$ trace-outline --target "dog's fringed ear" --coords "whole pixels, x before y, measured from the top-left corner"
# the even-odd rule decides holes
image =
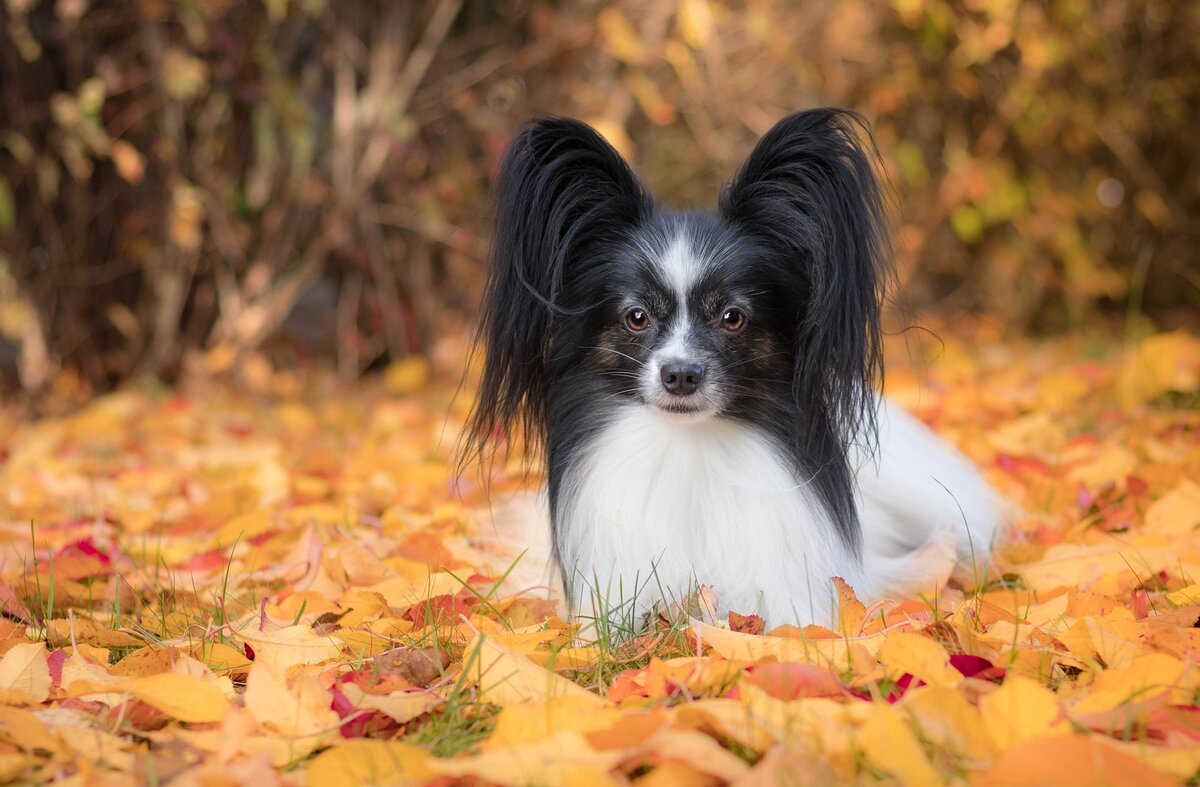
[[[721,197],[721,215],[758,239],[768,253],[781,256],[795,276],[788,289],[796,294],[798,349],[793,386],[800,408],[820,408],[822,417],[802,419],[800,439],[819,443],[829,438],[839,442],[843,451],[855,440],[871,446],[876,436],[874,388],[882,374],[881,301],[892,269],[884,206],[875,172],[878,158],[866,121],[851,111],[825,108],[795,113],[781,120],[759,142]]]
[[[469,423],[463,457],[483,460],[500,437],[518,427],[526,442],[536,445],[544,438],[547,394],[546,364],[558,319],[582,306],[563,302],[564,288],[583,267],[597,263],[589,248],[637,225],[648,213],[653,203],[625,160],[600,134],[583,122],[564,118],[548,118],[530,122],[513,138],[501,164],[496,193],[496,224],[478,338],[485,355],[483,375]]]

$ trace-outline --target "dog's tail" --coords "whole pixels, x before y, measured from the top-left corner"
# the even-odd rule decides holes
[[[931,592],[951,579],[968,589],[986,583],[992,564],[992,551],[1006,517],[1005,505],[969,460],[900,407],[881,398],[878,413],[879,433],[878,456],[860,458],[857,478],[867,574],[874,580],[874,596],[893,596]]]

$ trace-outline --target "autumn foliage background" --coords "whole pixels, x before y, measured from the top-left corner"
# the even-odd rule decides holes
[[[239,355],[269,349],[276,362],[331,357],[346,376],[429,347],[450,326],[469,321],[480,285],[489,229],[488,186],[506,139],[522,120],[547,112],[585,117],[631,157],[654,191],[673,204],[707,206],[759,135],[786,112],[827,103],[856,108],[871,120],[893,184],[907,313],[994,314],[1010,333],[1069,330],[1102,318],[1149,313],[1161,328],[1192,324],[1199,298],[1197,209],[1200,11],[1184,2],[862,0],[834,3],[686,0],[616,3],[446,0],[410,3],[304,0],[97,3],[9,0],[0,6],[0,225],[3,370],[35,392],[64,366],[98,389],[146,372],[172,379],[191,352],[227,348]]]
[[[1196,779],[1200,769],[1200,345],[1200,4],[1167,2],[941,0],[560,2],[235,0],[0,0],[0,383],[10,394],[0,406],[0,782],[235,784],[821,784],[835,782],[1160,785]],[[669,204],[707,206],[758,137],[786,112],[827,103],[856,108],[871,121],[891,184],[900,278],[889,324],[887,392],[971,456],[1014,509],[991,576],[865,607],[843,582],[837,626],[765,629],[754,615],[715,621],[694,606],[581,639],[552,602],[507,580],[519,552],[500,549],[488,497],[540,484],[500,461],[483,480],[455,464],[455,442],[473,395],[467,340],[486,264],[490,182],[511,131],[531,115],[581,116],[601,130]]]

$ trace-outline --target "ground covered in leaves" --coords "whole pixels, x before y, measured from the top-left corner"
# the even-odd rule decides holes
[[[355,785],[368,783],[503,784],[795,784],[888,780],[912,784],[1167,784],[1196,779],[1200,758],[1200,340],[1172,333],[1129,342],[1073,340],[1034,346],[1001,342],[977,329],[971,338],[925,344],[932,362],[913,372],[913,351],[894,346],[888,391],[974,458],[1018,511],[995,575],[974,589],[950,588],[865,608],[844,588],[840,630],[786,627],[765,633],[753,617],[714,622],[664,614],[636,636],[581,643],[551,600],[505,580],[505,558],[490,553],[491,525],[479,484],[455,477],[454,444],[470,395],[454,396],[458,375],[412,361],[352,390],[322,378],[258,372],[238,386],[208,381],[171,391],[148,385],[98,399],[67,416],[29,421],[7,411],[0,426],[0,782]],[[521,483],[500,474],[498,491]]]

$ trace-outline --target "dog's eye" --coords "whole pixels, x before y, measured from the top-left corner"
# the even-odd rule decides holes
[[[647,329],[650,325],[650,317],[648,313],[645,309],[639,307],[635,307],[630,309],[625,313],[624,320],[626,327],[630,330],[636,332],[641,332]]]
[[[721,327],[727,331],[732,332],[738,332],[744,327],[746,320],[745,314],[740,309],[734,308],[728,308],[723,313],[721,319]]]

